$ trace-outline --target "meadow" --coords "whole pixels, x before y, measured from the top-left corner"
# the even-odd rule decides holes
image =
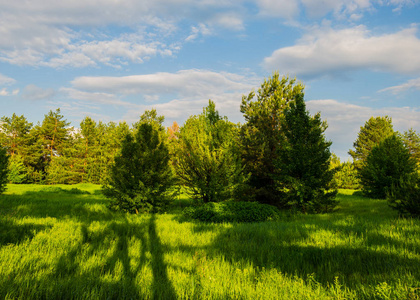
[[[175,200],[168,213],[152,215],[133,215],[111,212],[107,207],[109,201],[100,192],[100,186],[89,184],[80,184],[70,186],[8,185],[8,189],[0,198],[0,299],[420,299],[420,220],[401,218],[389,208],[385,200],[375,200],[362,197],[358,191],[340,190],[338,197],[340,204],[333,213],[313,215],[285,213],[281,221],[246,224],[210,224],[188,221],[181,217],[181,210],[192,203],[185,196]]]

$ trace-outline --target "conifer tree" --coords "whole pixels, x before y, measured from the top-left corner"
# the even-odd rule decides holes
[[[174,178],[169,163],[169,153],[165,142],[162,138],[163,134],[159,131],[164,129],[162,125],[150,119],[143,119],[137,124],[137,128],[134,134],[128,133],[123,141],[121,151],[115,158],[115,162],[111,167],[108,182],[103,188],[104,194],[113,200],[112,208],[125,211],[132,213],[149,212],[154,212],[162,210],[171,199],[171,193],[170,189],[174,182]]]
[[[318,113],[311,117],[306,109],[306,105],[302,94],[295,96],[295,101],[291,102],[289,107],[285,109],[281,124],[281,130],[283,134],[281,145],[277,151],[278,157],[276,158],[275,165],[278,170],[278,175],[274,175],[274,179],[278,180],[281,198],[288,203],[280,203],[281,206],[288,205],[296,208],[304,212],[315,212],[315,213],[332,210],[337,203],[334,199],[337,193],[333,186],[333,179],[334,171],[330,167],[331,154],[330,150],[331,142],[326,140],[324,134],[327,127],[326,123],[321,121],[320,113]]]
[[[368,156],[365,163],[359,173],[364,194],[373,198],[380,198],[385,199],[388,193],[393,186],[397,186],[401,180],[406,181],[415,170],[415,161],[410,154],[400,137],[399,138],[395,133],[379,143],[379,145],[374,147]]]
[[[251,189],[247,194],[253,194],[255,199],[261,203],[278,204],[281,200],[277,191],[275,181],[272,176],[277,173],[277,169],[274,164],[277,157],[282,134],[280,123],[284,110],[288,107],[289,103],[295,99],[297,95],[303,94],[304,86],[300,83],[296,83],[296,80],[285,77],[279,78],[279,73],[274,73],[272,77],[264,81],[256,94],[253,90],[248,96],[243,96],[240,109],[244,116],[246,122],[242,127],[240,133],[240,138],[242,146],[242,157],[245,163],[246,173],[250,173],[249,185]]]
[[[221,117],[215,107],[215,103],[209,100],[209,105],[203,109],[203,113],[198,116],[191,116],[180,130],[179,139],[177,142],[176,163],[176,174],[181,184],[187,187],[187,192],[193,197],[199,201],[204,202],[216,202],[231,199],[237,187],[243,181],[242,174],[242,166],[236,139],[238,129],[236,125]]]

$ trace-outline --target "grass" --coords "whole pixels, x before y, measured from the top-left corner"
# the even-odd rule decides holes
[[[386,201],[363,198],[353,191],[343,190],[339,193],[340,206],[334,213],[315,215],[285,215],[283,221],[248,224],[207,224],[183,221],[178,212],[190,202],[185,198],[178,199],[168,214],[152,215],[129,215],[110,212],[107,208],[108,201],[99,192],[99,186],[81,184],[72,186],[9,185],[6,193],[0,197],[0,298],[9,299],[396,299],[420,299],[420,220],[398,218],[397,214],[388,207]]]

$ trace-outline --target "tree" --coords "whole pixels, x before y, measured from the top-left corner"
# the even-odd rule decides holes
[[[242,148],[242,157],[245,163],[246,172],[251,174],[248,182],[251,189],[248,193],[254,195],[256,200],[262,203],[275,204],[281,201],[276,188],[276,183],[272,175],[277,173],[277,169],[274,164],[277,158],[278,150],[282,136],[280,121],[283,116],[284,110],[288,107],[289,103],[295,99],[297,95],[303,94],[304,86],[300,83],[296,83],[296,79],[290,79],[284,76],[281,80],[278,73],[274,73],[272,77],[265,81],[258,90],[257,95],[253,91],[247,96],[243,96],[240,109],[244,116],[246,122],[242,127],[240,131],[240,137]]]
[[[6,190],[6,186],[8,181],[8,160],[9,156],[8,156],[6,151],[4,148],[0,147],[0,194],[1,194]]]
[[[103,186],[103,191],[105,195],[113,200],[112,208],[132,213],[147,212],[155,212],[163,209],[171,198],[171,193],[170,189],[175,181],[169,163],[169,153],[166,145],[159,130],[161,124],[155,122],[151,119],[139,122],[135,134],[128,133],[122,143],[121,152],[115,157],[115,161],[110,170],[109,178],[107,184]]]
[[[404,132],[404,133],[401,137],[405,146],[408,149],[411,156],[416,162],[417,168],[420,164],[420,136],[416,131],[411,128],[410,130]]]
[[[405,178],[401,179],[397,184],[392,185],[392,186],[387,194],[388,201],[390,206],[404,216],[420,217],[420,179],[418,174],[412,174]]]
[[[330,169],[331,152],[330,151],[331,142],[326,140],[324,134],[327,127],[326,123],[322,121],[319,113],[311,117],[306,109],[303,95],[300,94],[295,97],[295,101],[291,102],[289,107],[285,109],[281,124],[281,128],[283,135],[281,146],[277,151],[278,157],[276,158],[275,165],[278,170],[278,175],[274,175],[274,179],[278,181],[283,202],[279,206],[290,205],[304,212],[322,212],[331,210],[338,203],[334,199],[337,193],[332,184],[334,170]]]
[[[382,141],[388,137],[394,134],[394,132],[391,118],[387,116],[383,117],[371,117],[359,131],[358,137],[353,144],[355,150],[349,150],[349,155],[351,155],[356,169],[360,170],[366,162],[367,157],[373,148],[378,145]]]
[[[415,170],[415,163],[414,159],[410,157],[410,153],[403,143],[400,137],[394,134],[379,143],[379,145],[373,148],[366,159],[366,161],[359,173],[363,191],[365,195],[374,198],[380,198],[385,199],[390,189],[393,185],[398,185],[401,180],[405,181]]]
[[[176,174],[181,184],[186,187],[189,194],[196,199],[205,203],[210,202],[218,202],[232,198],[237,187],[243,180],[241,159],[238,150],[236,138],[238,130],[237,126],[229,121],[225,118],[220,117],[218,112],[215,108],[215,103],[209,100],[209,105],[203,109],[203,113],[198,116],[191,116],[180,130],[177,146],[176,159]]]
[[[29,123],[26,118],[22,115],[18,116],[14,113],[11,118],[5,116],[1,118],[0,127],[0,142],[6,149],[9,155],[12,157],[15,155],[22,155],[22,153],[27,146],[28,142],[28,135],[32,127],[32,123]]]

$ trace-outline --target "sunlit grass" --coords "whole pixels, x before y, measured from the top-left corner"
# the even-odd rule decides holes
[[[334,213],[316,215],[284,214],[283,221],[248,224],[207,224],[188,222],[179,217],[179,211],[190,202],[184,196],[176,201],[168,214],[136,216],[110,212],[107,208],[108,200],[99,193],[100,186],[84,184],[71,186],[10,185],[6,193],[0,197],[0,298],[13,299],[258,299],[420,299],[420,220],[401,219],[387,205],[386,201],[363,198],[357,192],[344,190],[339,193],[340,206]]]

